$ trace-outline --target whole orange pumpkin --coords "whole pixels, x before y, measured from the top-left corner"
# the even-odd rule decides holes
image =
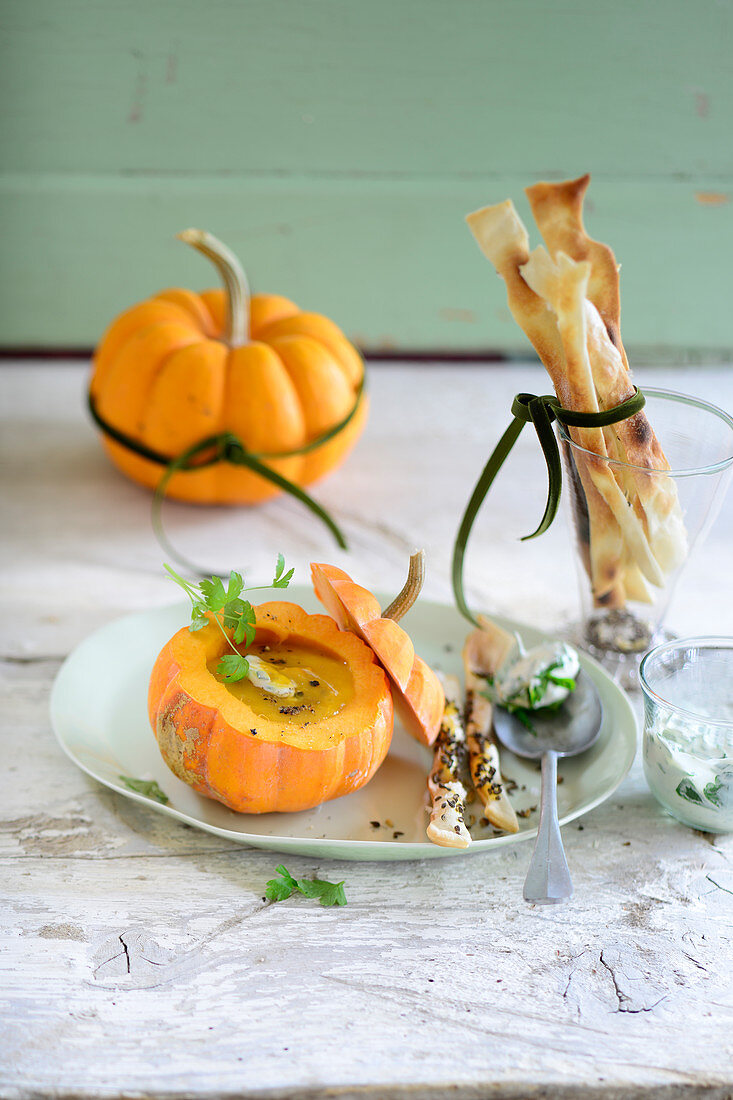
[[[338,466],[361,434],[367,414],[367,399],[363,393],[364,365],[358,352],[333,322],[317,313],[301,312],[291,300],[275,295],[249,295],[246,277],[236,257],[218,239],[200,230],[188,230],[178,236],[210,259],[220,272],[225,288],[196,293],[180,288],[167,289],[125,311],[111,324],[95,352],[90,392],[92,411],[106,429],[102,442],[119,470],[151,489],[161,480],[162,464],[135,452],[136,446],[169,460],[212,435],[230,432],[260,461],[298,486],[309,484]],[[256,504],[282,490],[252,470],[220,461],[203,468],[175,472],[166,486],[166,495],[195,503]]]

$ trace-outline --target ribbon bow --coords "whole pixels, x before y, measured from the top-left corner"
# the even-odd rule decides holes
[[[324,508],[298,485],[277,472],[264,461],[307,454],[321,446],[340,433],[353,418],[361,402],[366,379],[362,376],[353,404],[349,412],[342,420],[307,444],[287,451],[262,453],[250,452],[236,434],[226,431],[208,436],[173,457],[158,452],[109,424],[100,414],[90,391],[88,398],[88,405],[92,418],[104,434],[135,454],[164,468],[154,492],[151,510],[152,523],[157,539],[168,555],[193,572],[202,572],[176,552],[165,535],[162,520],[162,505],[167,487],[174,473],[201,469],[223,462],[249,469],[300,501],[328,527],[340,548],[347,549],[345,537],[335,521]]]
[[[624,420],[636,414],[645,406],[645,396],[636,386],[633,395],[619,405],[604,411],[585,413],[564,408],[554,395],[535,395],[521,392],[514,399],[511,409],[513,420],[495,447],[476,485],[466,508],[455,539],[452,564],[452,579],[454,595],[458,609],[471,622],[478,625],[466,602],[463,585],[463,570],[466,547],[474,521],[494,480],[526,423],[533,423],[546,461],[548,476],[548,493],[544,513],[537,528],[530,534],[522,537],[522,541],[534,538],[545,532],[554,520],[558,508],[562,486],[562,468],[556,436],[552,428],[553,421],[557,420],[565,426],[599,428]]]

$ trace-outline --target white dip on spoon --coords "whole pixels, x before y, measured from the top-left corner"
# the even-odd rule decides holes
[[[525,651],[520,646],[518,659],[506,662],[497,672],[494,683],[495,703],[508,709],[522,708],[531,710],[561,704],[575,688],[575,683],[580,667],[577,651],[567,644],[556,641],[548,641]]]

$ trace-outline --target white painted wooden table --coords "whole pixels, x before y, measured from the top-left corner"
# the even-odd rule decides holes
[[[1,367],[3,466],[2,576],[3,779],[0,809],[2,908],[0,1096],[7,1097],[405,1097],[731,1097],[733,1088],[733,840],[692,832],[662,814],[645,787],[640,761],[612,799],[564,831],[577,897],[560,908],[530,908],[520,899],[528,847],[425,863],[360,864],[288,859],[293,874],[346,880],[347,908],[325,909],[303,899],[265,905],[262,890],[279,859],[183,827],[94,783],[69,762],[52,737],[47,713],[49,688],[63,657],[91,630],[124,612],[174,600],[149,523],[149,496],[117,474],[105,460],[82,407],[86,366],[24,363]],[[211,569],[239,567],[264,576],[279,549],[305,581],[311,558],[343,563],[364,583],[391,590],[401,583],[408,549],[421,544],[428,552],[427,597],[450,600],[448,570],[453,536],[467,493],[504,425],[514,392],[548,388],[536,366],[391,366],[371,368],[372,418],[353,458],[316,493],[342,519],[352,544],[351,555],[334,553],[327,534],[294,503],[282,500],[257,511],[166,507],[168,530],[183,551]],[[517,543],[542,512],[543,487],[517,489],[543,471],[535,441],[526,431],[475,532],[467,566],[474,603],[549,628],[578,611],[572,552],[563,521],[535,543]],[[729,498],[707,543],[688,567],[668,620],[680,632],[733,631],[733,500]],[[662,384],[733,407],[733,370],[706,368],[638,372],[639,383]]]

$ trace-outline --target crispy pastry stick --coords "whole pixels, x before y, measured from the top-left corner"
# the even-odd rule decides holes
[[[587,235],[582,220],[582,209],[585,193],[590,182],[590,174],[577,179],[555,183],[540,182],[525,189],[537,225],[552,256],[561,250],[577,262],[588,261],[591,266],[587,297],[595,306],[612,341],[618,349],[627,370],[628,364],[620,333],[620,296],[617,261],[610,247],[594,240]]]
[[[549,373],[562,405],[571,398],[565,378],[565,358],[556,320],[541,297],[531,290],[521,275],[520,267],[529,257],[529,240],[527,232],[510,199],[501,203],[483,208],[467,215],[466,221],[481,250],[506,283],[509,307],[515,320],[527,335]]]
[[[599,408],[586,342],[586,295],[591,266],[587,261],[577,262],[560,251],[554,261],[541,245],[532,252],[528,261],[521,269],[525,281],[547,301],[557,316],[566,359],[568,380],[573,390],[581,397],[583,410],[595,413]],[[636,564],[647,579],[657,585],[664,585],[664,575],[651,549],[645,528],[613,475],[612,469],[603,459],[608,457],[605,436],[600,429],[577,428],[576,433],[581,447],[594,454],[574,455],[576,466],[581,458],[594,484],[610,508]]]
[[[509,307],[516,321],[527,335],[549,373],[559,400],[565,407],[582,410],[583,406],[568,383],[564,350],[556,319],[544,300],[529,287],[519,269],[529,260],[529,242],[527,232],[510,199],[501,203],[478,210],[467,216],[466,221],[480,248],[506,283]],[[587,565],[596,601],[610,607],[623,605],[625,595],[620,575],[623,552],[623,541],[620,529],[608,505],[596,487],[587,469],[581,465],[578,470],[588,515]]]
[[[487,678],[494,676],[512,650],[516,650],[516,639],[489,620],[480,617],[482,628],[473,631],[467,636],[463,650],[466,691],[466,734],[471,774],[475,789],[484,807],[485,816],[494,827],[510,833],[518,832],[517,817],[507,795],[501,775],[498,751],[492,729],[493,704],[486,696]]]
[[[467,848],[471,842],[471,837],[465,823],[465,803],[467,791],[460,777],[466,750],[466,740],[461,715],[459,682],[456,676],[442,676],[445,695],[445,707],[439,734],[434,746],[433,766],[428,779],[428,788],[432,800],[430,821],[426,830],[428,838],[435,844],[446,847]]]
[[[582,206],[590,175],[555,184],[539,182],[525,190],[535,219],[552,257],[562,251],[576,261],[589,261],[591,266],[586,306],[587,344],[593,379],[601,409],[613,408],[631,396],[633,387],[620,332],[620,302],[618,266],[611,248],[587,236],[582,217]],[[687,552],[687,539],[675,484],[671,478],[651,477],[640,471],[615,469],[626,494],[636,498],[635,507],[648,532],[651,549],[664,572],[669,572],[683,561]],[[664,471],[670,468],[645,414],[642,410],[634,416],[609,427],[605,435],[617,437],[620,452],[610,456],[650,471]]]
[[[604,429],[618,444],[618,453],[611,456],[631,465],[613,467],[614,474],[630,500],[646,531],[651,550],[664,573],[670,572],[685,559],[687,552],[687,537],[675,483],[671,477],[659,476],[669,470],[669,465],[645,414],[643,410],[634,416]],[[590,363],[601,409],[611,408],[625,400],[634,392],[631,377],[622,364],[620,353],[611,341],[600,316],[592,303],[586,302],[587,345]]]

